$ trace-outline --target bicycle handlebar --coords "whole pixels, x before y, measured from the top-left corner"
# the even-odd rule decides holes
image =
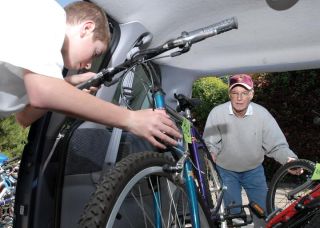
[[[172,40],[168,42],[164,45],[164,48],[172,48],[187,44],[188,43],[192,44],[203,40],[209,37],[213,36],[238,28],[238,23],[236,17],[231,17],[233,18],[226,19],[222,21],[206,27],[202,28],[189,32],[183,32],[181,36],[176,39]]]
[[[217,35],[238,28],[238,23],[236,18],[232,17],[224,20],[215,24],[202,28],[189,32],[182,32],[182,35],[175,39],[167,41],[166,43],[158,47],[146,50],[142,50],[138,52],[128,60],[121,64],[113,68],[104,68],[92,78],[78,85],[77,84],[77,88],[82,89],[99,86],[105,82],[111,82],[114,75],[131,67],[140,62],[147,61],[163,53],[175,48],[183,48],[188,45],[189,49],[192,44],[203,40],[209,37]],[[180,53],[187,52],[185,51]]]
[[[14,157],[9,160],[3,162],[0,166],[4,166],[3,167],[9,164],[21,159],[21,156],[18,156]]]

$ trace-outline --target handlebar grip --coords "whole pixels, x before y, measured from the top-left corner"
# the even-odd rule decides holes
[[[206,27],[198,29],[188,33],[188,36],[191,37],[191,43],[195,43],[200,41],[206,38],[223,33],[229,31],[233,29],[237,29],[238,27],[238,23],[236,18],[234,17],[227,19]]]
[[[0,165],[1,169],[1,173],[5,170],[6,170],[12,167],[13,168],[11,165],[11,163],[15,162],[16,161],[21,159],[21,156],[17,156],[13,158],[4,162]]]
[[[213,25],[209,26],[203,29],[206,30],[216,30],[216,34],[221,34],[221,33],[229,31],[233,29],[237,29],[238,27],[238,23],[236,18],[234,17],[227,19]]]
[[[18,156],[14,157],[8,160],[3,162],[3,165],[7,165],[8,164],[16,161],[21,159],[21,156]]]
[[[232,17],[206,27],[202,28],[189,32],[183,32],[181,36],[176,39],[170,41],[165,44],[164,47],[165,48],[169,49],[190,43],[191,44],[198,42],[207,38],[213,36],[238,28],[238,23],[236,17]]]

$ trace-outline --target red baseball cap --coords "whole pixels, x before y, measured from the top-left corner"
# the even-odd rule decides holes
[[[229,91],[237,85],[241,85],[247,89],[250,90],[254,89],[253,88],[253,82],[251,76],[246,74],[236,74],[238,75],[233,75],[229,80]]]

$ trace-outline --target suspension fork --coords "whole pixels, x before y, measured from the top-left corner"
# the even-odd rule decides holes
[[[197,196],[196,190],[196,186],[193,175],[192,164],[189,159],[187,159],[183,167],[183,175],[185,180],[185,184],[189,201],[189,208],[191,216],[192,227],[196,228],[200,228],[200,223],[199,212]],[[165,94],[161,88],[155,88],[154,91],[153,95],[154,103],[156,109],[165,110]],[[159,214],[161,213],[157,207],[156,210],[155,220],[159,222]],[[155,193],[154,197],[154,201],[156,202],[160,202],[159,199],[160,195]],[[178,145],[180,151],[185,151],[185,149],[183,145],[183,143],[179,144],[181,145]],[[159,228],[161,227],[161,220],[160,223],[157,223],[156,227]],[[189,133],[192,134],[192,132]]]

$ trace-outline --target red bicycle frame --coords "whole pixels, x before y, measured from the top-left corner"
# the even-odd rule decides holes
[[[291,219],[302,210],[299,210],[297,206],[298,204],[302,204],[302,206],[305,206],[312,202],[315,199],[320,196],[320,184],[318,184],[311,192],[306,195],[301,197],[295,201],[288,207],[279,213],[277,214],[267,222],[266,227],[266,228],[270,228],[273,227],[278,224],[287,222]]]

